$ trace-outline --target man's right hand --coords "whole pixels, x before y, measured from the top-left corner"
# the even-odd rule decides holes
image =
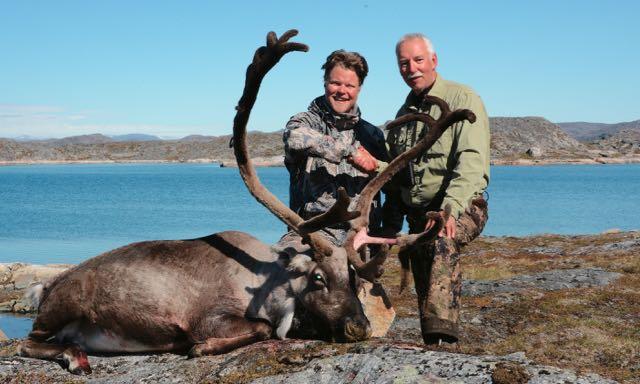
[[[355,167],[361,171],[367,173],[374,173],[377,168],[377,159],[370,154],[364,147],[361,146],[357,148],[356,153],[349,157],[348,160]]]
[[[456,235],[456,231],[457,223],[455,219],[450,215],[450,213],[444,210],[439,212],[439,213],[443,220],[444,225],[438,233],[438,237],[445,237],[449,238],[454,239]],[[425,227],[425,231],[430,230],[436,223],[436,221],[432,219],[428,219]]]

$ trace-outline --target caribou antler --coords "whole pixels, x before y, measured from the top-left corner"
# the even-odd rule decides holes
[[[297,30],[288,30],[279,39],[274,32],[268,32],[266,45],[257,49],[254,55],[252,63],[247,67],[245,85],[243,93],[236,108],[237,112],[234,121],[232,145],[242,179],[252,195],[271,212],[290,228],[302,236],[311,246],[315,253],[315,257],[322,257],[331,255],[332,249],[330,242],[319,235],[311,233],[331,224],[348,221],[357,217],[358,212],[348,212],[349,200],[345,193],[339,193],[339,199],[335,206],[319,217],[314,218],[306,222],[262,185],[248,153],[246,138],[246,128],[251,110],[256,100],[261,81],[269,70],[286,54],[293,51],[308,51],[308,45],[287,41],[298,34]]]
[[[355,209],[360,212],[360,216],[350,221],[351,227],[345,245],[350,262],[362,277],[369,280],[377,278],[386,257],[375,257],[366,263],[361,260],[357,251],[363,244],[370,243],[398,244],[403,246],[435,237],[443,224],[440,216],[431,215],[437,222],[434,228],[421,234],[398,237],[394,239],[385,239],[369,237],[366,232],[369,224],[369,214],[372,201],[374,197],[379,191],[395,174],[408,165],[411,160],[416,158],[430,148],[441,136],[448,127],[460,121],[467,120],[472,123],[476,120],[475,114],[467,109],[462,109],[451,111],[447,103],[443,100],[436,97],[426,95],[423,100],[424,103],[437,105],[441,111],[441,115],[437,120],[424,113],[415,113],[402,116],[387,124],[388,130],[412,121],[421,121],[429,127],[427,134],[412,147],[391,161],[386,168],[367,184],[361,193]]]

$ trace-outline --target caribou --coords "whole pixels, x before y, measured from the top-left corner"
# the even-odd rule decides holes
[[[465,110],[451,111],[443,101],[433,98],[428,99],[444,112],[437,121],[426,115],[418,114],[405,116],[389,124],[401,124],[408,120],[421,120],[429,125],[430,130],[414,147],[397,158],[364,188],[353,212],[348,210],[350,199],[341,189],[336,203],[328,212],[305,221],[268,191],[261,183],[248,153],[246,137],[246,125],[264,75],[288,52],[309,50],[305,44],[289,41],[298,32],[290,29],[279,38],[271,31],[267,36],[266,45],[257,49],[247,70],[244,90],[236,109],[232,142],[241,177],[254,198],[303,239],[305,249],[286,249],[277,251],[247,233],[227,231],[196,239],[138,242],[98,255],[61,274],[51,281],[32,290],[38,309],[32,330],[18,348],[18,355],[56,361],[74,374],[87,374],[92,371],[86,354],[106,354],[167,352],[185,353],[190,357],[224,353],[246,345],[270,338],[285,339],[291,327],[296,307],[302,307],[322,322],[336,341],[355,341],[368,339],[371,329],[356,293],[357,282],[361,278],[372,281],[381,275],[389,244],[407,246],[435,236],[440,228],[436,226],[422,234],[385,239],[369,237],[367,233],[369,211],[373,197],[392,176],[433,144],[447,127],[463,119],[474,119],[473,113]],[[349,222],[350,228],[345,244],[337,247],[322,235],[322,229],[335,224]],[[366,261],[360,251],[366,243],[385,244],[381,253]]]

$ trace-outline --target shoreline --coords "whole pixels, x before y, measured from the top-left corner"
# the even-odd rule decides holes
[[[543,159],[516,159],[512,160],[502,159],[494,159],[490,161],[492,166],[512,165],[517,166],[533,166],[556,165],[597,165],[620,164],[631,164],[640,163],[640,155],[631,155],[633,156],[610,157],[579,158],[573,159],[559,159],[555,158]]]
[[[220,159],[201,158],[197,159],[175,160],[111,160],[107,159],[103,160],[33,160],[25,161],[21,160],[11,161],[0,161],[0,166],[33,165],[54,165],[77,164],[209,164],[217,164],[221,167],[236,168],[237,166],[235,160],[229,159]],[[493,166],[533,166],[556,165],[588,165],[629,164],[640,163],[640,155],[631,155],[633,156],[565,159],[554,158],[544,159],[492,159],[489,163]],[[259,157],[252,159],[256,167],[284,167],[283,157],[279,156],[274,157]]]

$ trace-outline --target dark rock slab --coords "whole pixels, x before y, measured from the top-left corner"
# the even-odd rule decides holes
[[[529,275],[522,275],[500,280],[483,281],[479,280],[471,280],[463,281],[462,296],[480,296],[504,293],[511,293],[527,289],[538,289],[548,291],[566,289],[590,287],[607,285],[621,276],[620,273],[611,272],[596,268],[580,268],[576,269],[562,269],[542,272],[537,274]]]
[[[61,383],[66,382],[109,383],[197,383],[203,382],[234,383],[240,382],[263,383],[382,383],[396,382],[409,383],[490,383],[498,370],[503,376],[505,367],[524,377],[529,377],[531,383],[615,383],[593,374],[581,374],[556,368],[531,364],[522,353],[503,356],[475,356],[437,351],[430,351],[418,346],[378,339],[356,344],[333,344],[315,341],[288,340],[283,342],[269,341],[252,345],[225,355],[188,359],[183,356],[170,354],[105,357],[89,357],[94,370],[92,375],[81,377],[70,375],[55,363],[18,357],[0,357],[0,382],[8,383],[29,382]]]

